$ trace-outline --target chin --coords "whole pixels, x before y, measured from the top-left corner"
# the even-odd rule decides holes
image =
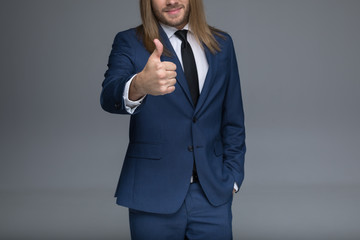
[[[184,21],[185,20],[181,19],[179,20],[175,21],[177,20],[174,20],[170,21],[172,20],[167,21],[167,25],[174,27],[175,27],[179,26],[184,25]]]

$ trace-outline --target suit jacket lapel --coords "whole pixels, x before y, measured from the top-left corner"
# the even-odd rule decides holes
[[[184,73],[182,66],[166,34],[163,29],[159,26],[160,35],[161,37],[161,41],[166,48],[171,52],[171,56],[167,56],[163,55],[161,58],[161,61],[169,61],[175,63],[177,68],[176,73],[177,71],[177,75],[176,79],[178,84],[182,89],[191,105],[194,107],[189,89]]]
[[[195,110],[196,114],[201,108],[205,102],[210,91],[212,84],[212,83],[214,80],[214,73],[216,72],[217,68],[216,59],[216,55],[213,55],[210,51],[205,45],[204,48],[204,49],[208,63],[209,66],[207,74],[205,80],[203,88],[199,97],[197,105]]]

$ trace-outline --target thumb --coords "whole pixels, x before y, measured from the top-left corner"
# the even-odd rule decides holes
[[[152,55],[156,57],[160,60],[160,58],[163,52],[163,45],[158,39],[154,39],[155,49]]]

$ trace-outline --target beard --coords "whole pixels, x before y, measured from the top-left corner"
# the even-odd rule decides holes
[[[190,10],[189,6],[185,7],[184,5],[176,4],[168,6],[167,7],[160,10],[156,9],[153,9],[155,16],[159,22],[160,22],[166,25],[177,28],[177,27],[181,26],[185,26],[188,22],[189,20]],[[178,9],[181,8],[185,10],[185,11],[182,16],[175,17],[173,18],[169,16],[166,15],[166,12],[174,9]]]

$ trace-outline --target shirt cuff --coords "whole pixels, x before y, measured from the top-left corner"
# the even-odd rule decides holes
[[[236,182],[235,181],[234,186],[235,192],[238,192],[239,190],[239,188]]]
[[[133,114],[138,106],[140,106],[142,102],[145,97],[145,96],[140,99],[136,101],[134,101],[130,100],[128,94],[129,96],[129,92],[130,86],[132,81],[136,75],[136,74],[130,78],[126,84],[124,89],[123,96],[126,111],[130,114]]]

